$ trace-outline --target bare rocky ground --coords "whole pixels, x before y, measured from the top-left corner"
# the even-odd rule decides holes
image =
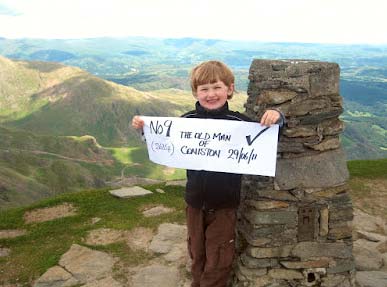
[[[139,287],[148,286],[171,287],[175,286],[180,287],[189,286],[189,282],[188,273],[186,269],[188,259],[185,246],[186,232],[186,227],[182,225],[166,223],[160,225],[156,234],[153,234],[152,229],[138,228],[128,232],[109,229],[98,229],[91,231],[84,242],[89,245],[105,245],[120,241],[124,241],[132,248],[157,255],[146,264],[130,268],[126,267],[116,268],[120,266],[119,259],[105,252],[97,251],[74,243],[71,247],[61,258],[58,265],[51,268],[45,273],[34,283],[34,287],[84,286],[85,287],[108,286],[118,287],[122,286]]]
[[[43,222],[53,220],[59,218],[75,215],[76,213],[76,208],[72,205],[68,203],[63,204],[53,207],[44,208],[33,210],[24,214],[24,220],[26,224],[39,222]]]
[[[69,287],[73,286],[94,287],[104,286],[121,287],[127,286],[132,287],[154,286],[163,287],[190,287],[189,266],[190,262],[186,250],[186,226],[168,223],[162,223],[155,234],[150,228],[139,227],[129,231],[101,228],[92,230],[84,240],[84,244],[88,246],[101,246],[121,241],[126,243],[132,250],[140,250],[153,255],[152,259],[145,264],[133,267],[123,267],[119,259],[110,254],[77,244],[73,244],[69,250],[62,256],[57,266],[52,267],[34,282],[34,287]],[[359,208],[355,208],[354,215],[354,250],[356,270],[356,280],[359,287],[387,287],[387,222],[383,217],[366,213]],[[66,204],[53,207],[33,210],[25,214],[24,220],[29,223],[46,221],[61,217],[75,215],[76,207]],[[145,206],[142,211],[145,216],[155,216],[174,211],[162,205]],[[0,230],[0,238],[15,237],[25,234],[25,230]],[[0,256],[8,256],[11,250],[4,248],[0,248]],[[93,220],[98,221],[97,217]]]

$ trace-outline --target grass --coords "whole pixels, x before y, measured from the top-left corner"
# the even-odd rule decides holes
[[[132,164],[133,162],[132,157],[132,153],[137,150],[141,148],[138,147],[130,147],[126,148],[108,148],[106,149],[110,150],[114,158],[118,161],[124,164]]]
[[[163,222],[174,222],[181,223],[185,222],[184,205],[182,194],[184,188],[176,186],[165,187],[161,184],[146,187],[153,192],[159,187],[167,191],[163,194],[155,192],[149,196],[130,199],[119,199],[110,195],[107,190],[92,190],[74,193],[66,193],[50,199],[44,200],[37,204],[24,208],[15,208],[0,213],[0,229],[24,229],[28,231],[26,235],[12,239],[0,239],[0,246],[12,249],[11,256],[0,258],[0,285],[7,282],[14,284],[18,283],[24,286],[30,286],[32,280],[37,278],[49,268],[57,264],[61,256],[75,243],[84,245],[83,240],[90,230],[98,228],[112,228],[122,230],[129,230],[141,226],[155,229]],[[27,224],[24,223],[23,214],[27,211],[39,208],[55,206],[64,203],[71,203],[78,209],[75,216],[66,217],[47,222]],[[150,259],[151,256],[139,251],[133,251],[125,243],[117,243],[95,249],[107,251],[117,256],[127,265],[136,265]],[[143,207],[155,204],[155,202],[174,208],[174,212],[154,218],[148,218],[143,216],[140,211]],[[91,225],[91,219],[95,217],[102,218],[96,225]]]
[[[185,178],[185,170],[181,169],[168,168],[164,166],[160,165],[154,163],[149,160],[147,150],[145,146],[138,146],[140,147],[118,148],[105,148],[110,151],[114,159],[121,164],[126,167],[122,170],[122,176],[128,176],[133,175],[155,179],[166,180],[174,180],[181,179]]]
[[[354,207],[362,210],[367,213],[378,216],[387,221],[387,159],[380,159],[378,160],[354,160],[347,163],[351,176],[349,182],[351,189],[351,195]]]
[[[145,187],[154,193],[148,196],[122,200],[111,196],[106,189],[94,190],[89,190],[73,193],[65,193],[24,208],[14,208],[4,211],[0,211],[0,229],[26,229],[27,235],[12,239],[0,239],[0,246],[12,249],[10,257],[0,257],[0,285],[8,283],[24,286],[30,286],[31,282],[51,267],[57,265],[60,258],[74,243],[84,245],[84,241],[89,231],[99,228],[109,228],[121,230],[130,230],[136,227],[148,227],[155,230],[160,223],[167,222],[185,223],[183,192],[184,188],[177,186],[166,186],[162,183]],[[354,206],[368,213],[380,216],[387,220],[387,174],[387,159],[381,160],[359,161],[349,161],[348,166],[351,176],[349,182]],[[77,215],[47,222],[28,224],[24,223],[23,216],[25,212],[40,208],[56,206],[65,203],[70,203],[77,208]],[[108,252],[120,258],[120,263],[124,266],[116,266],[117,270],[123,270],[127,267],[145,263],[154,257],[150,254],[140,251],[134,251],[124,243],[115,243],[104,246],[87,246],[95,249]],[[174,208],[174,212],[156,217],[145,218],[141,213],[142,208],[156,204],[160,204]],[[126,160],[134,149],[120,149],[115,151],[117,159]],[[93,225],[90,220],[95,217],[100,217],[100,221]],[[153,192],[158,188],[165,190],[164,194]],[[139,155],[134,153],[130,160]]]
[[[382,178],[387,179],[387,159],[381,159],[377,160],[355,160],[349,161],[347,165],[349,170],[352,177],[369,178],[374,179],[378,178]]]

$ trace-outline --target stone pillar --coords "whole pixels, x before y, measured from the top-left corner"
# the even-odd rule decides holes
[[[250,68],[249,78],[248,99],[246,105],[246,113],[257,121],[266,109],[273,108],[281,110],[288,120],[280,135],[276,177],[244,176],[242,183],[242,197],[238,228],[238,257],[233,286],[296,286],[345,287],[354,286],[354,262],[352,254],[352,230],[353,208],[348,192],[348,172],[344,153],[340,147],[339,135],[343,130],[343,122],[338,118],[343,110],[341,97],[339,93],[339,66],[334,63],[300,60],[254,60]]]

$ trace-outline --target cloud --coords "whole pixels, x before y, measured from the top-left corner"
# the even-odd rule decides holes
[[[18,16],[23,15],[20,12],[5,5],[0,3],[0,17],[1,15],[10,16]]]

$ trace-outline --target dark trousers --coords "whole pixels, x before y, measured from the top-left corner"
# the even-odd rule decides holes
[[[235,252],[235,236],[236,214],[236,208],[230,208],[205,211],[187,206],[186,213],[187,218],[188,240],[188,249],[192,262],[191,273],[192,271],[192,287],[225,287],[229,279]]]

